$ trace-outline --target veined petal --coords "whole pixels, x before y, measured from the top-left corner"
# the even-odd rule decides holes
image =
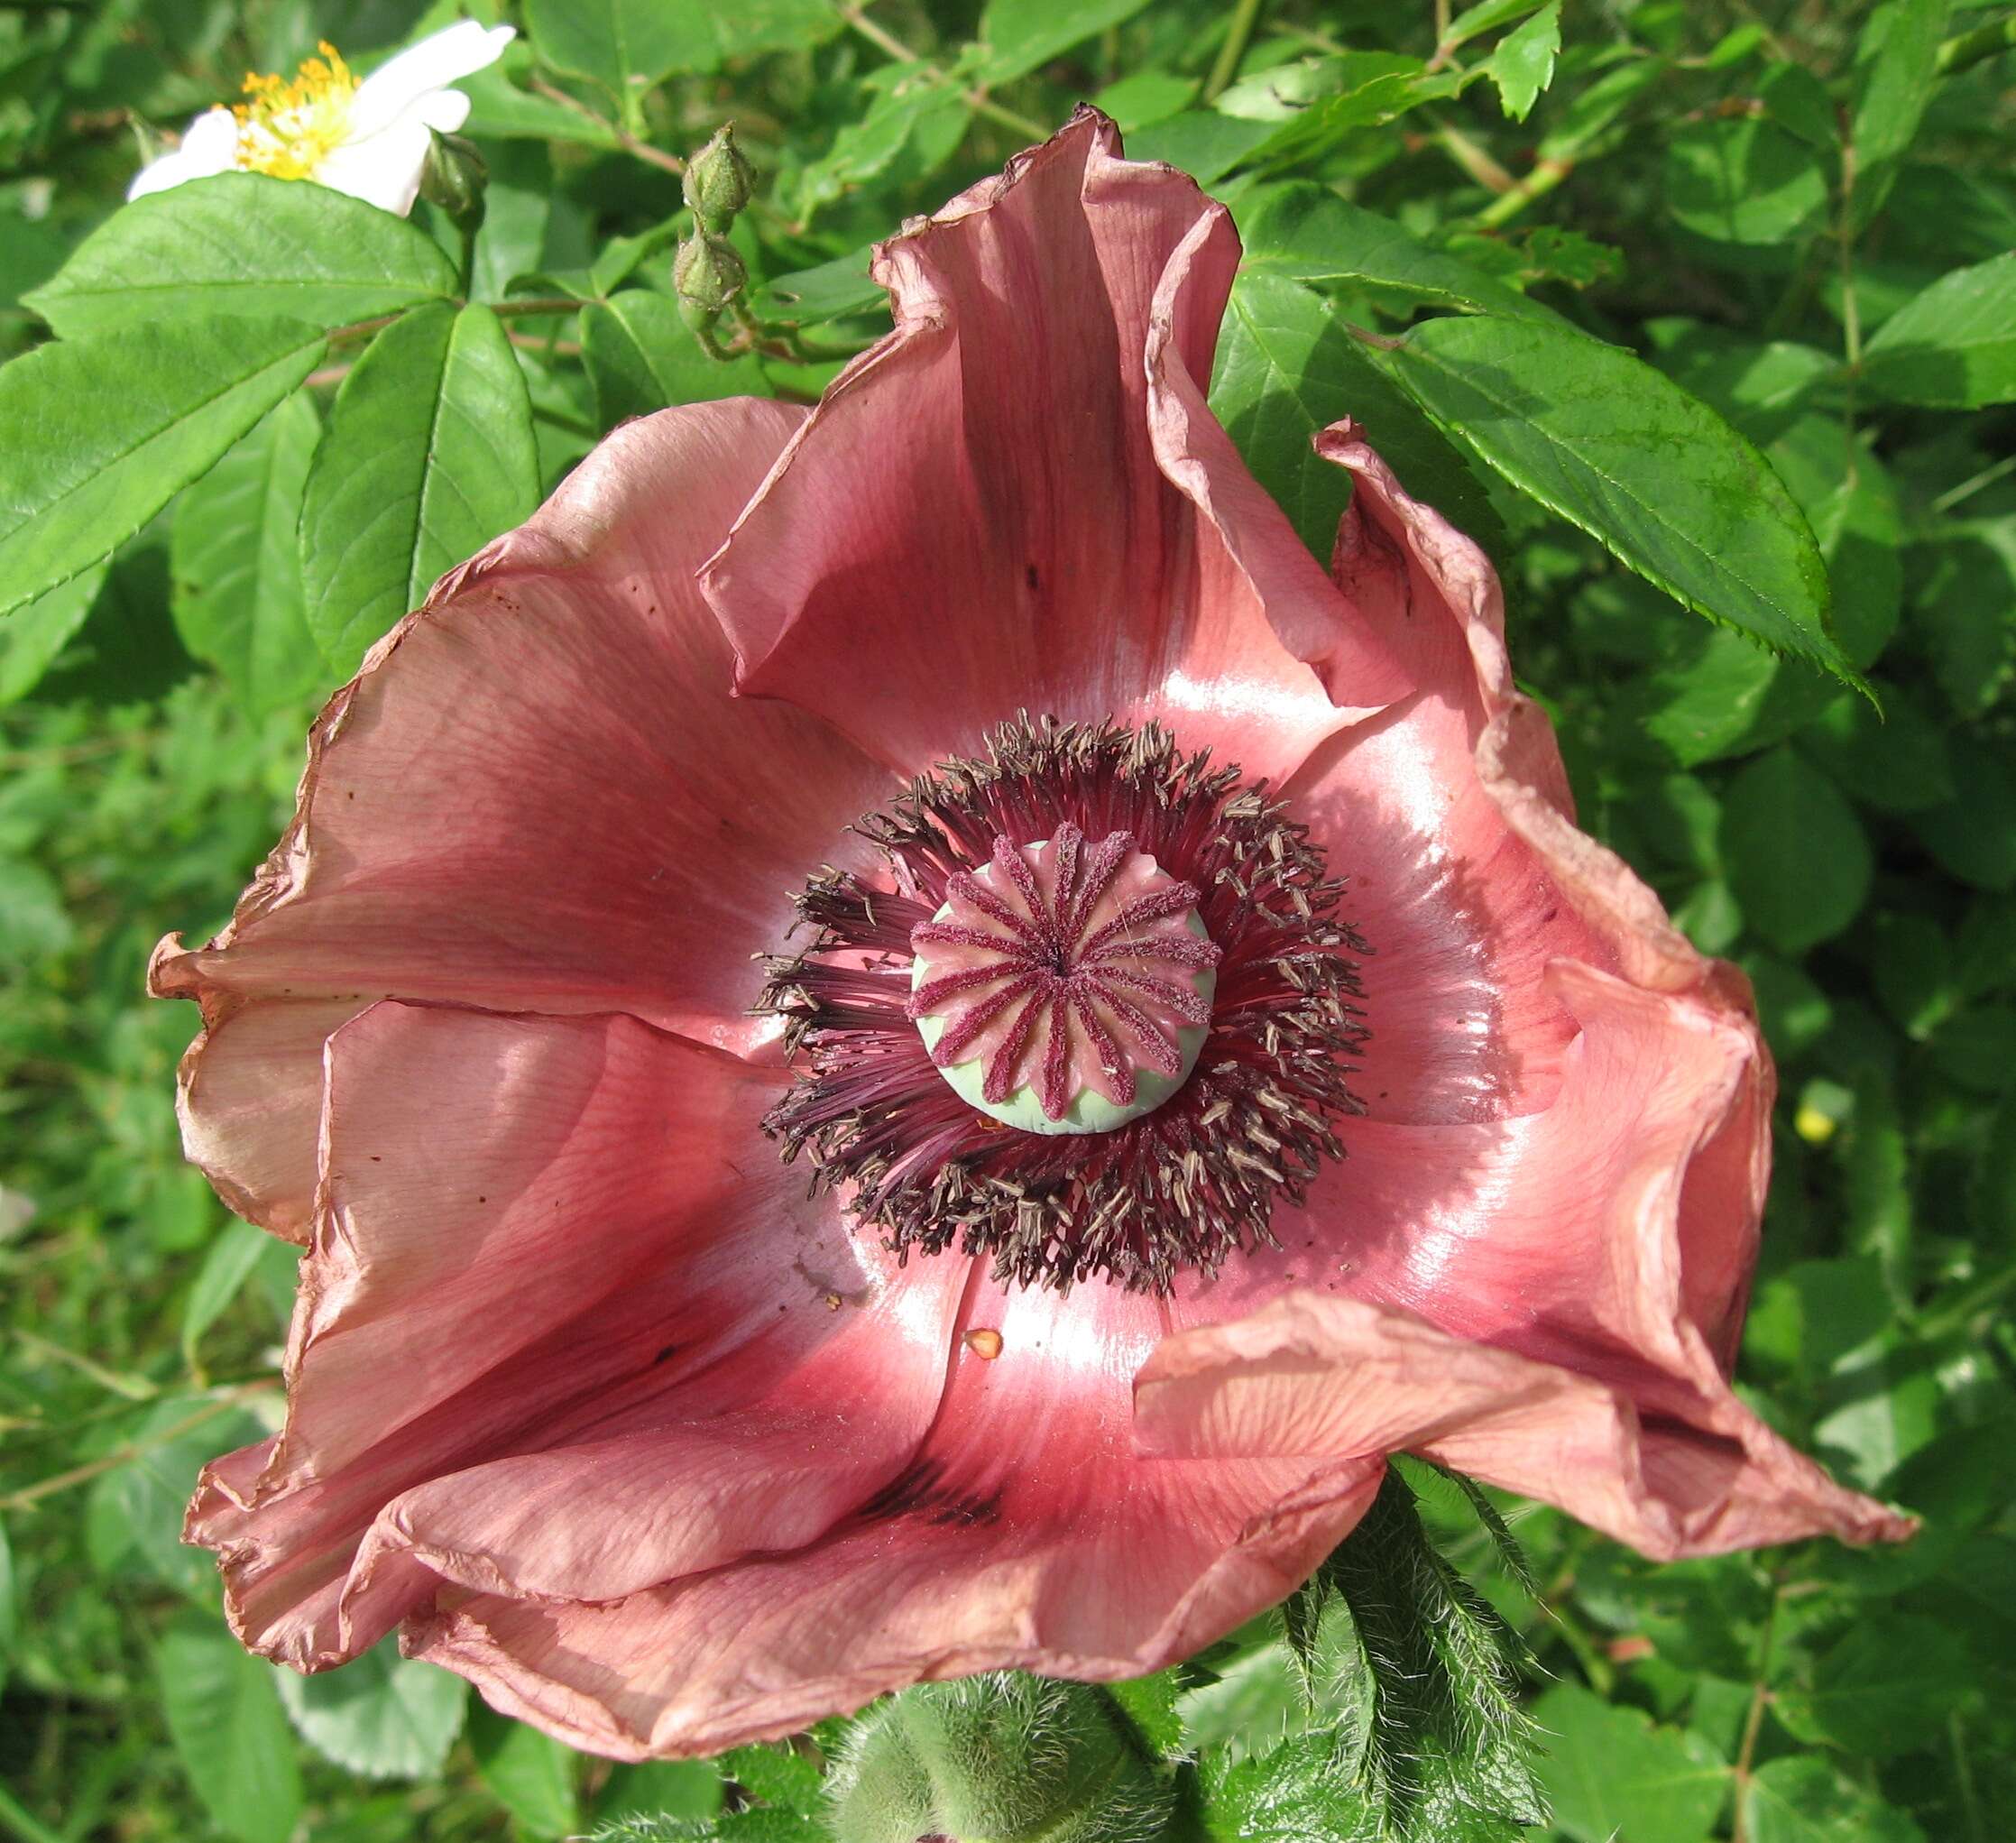
[[[443,579],[424,608],[383,640],[317,723],[294,822],[222,936],[198,950],[164,942],[151,975],[157,994],[200,997],[210,1018],[243,1000],[413,998],[512,1010],[575,1013],[619,1009],[741,1052],[767,1042],[775,1026],[747,1016],[763,978],[750,956],[781,941],[794,916],[788,891],[813,864],[846,854],[846,826],[883,796],[888,777],[815,720],[787,707],[731,698],[727,649],[692,583],[690,573],[799,419],[787,406],[741,400],[677,409],[626,426],[586,460],[536,518]]]
[[[1103,1680],[1138,1675],[1195,1650],[1283,1596],[1361,1516],[1378,1483],[1379,1462],[1144,1461],[1130,1449],[1130,1373],[1161,1332],[1155,1302],[1098,1285],[1059,1295],[980,1285],[959,1322],[1000,1336],[991,1359],[961,1341],[943,1405],[912,1464],[821,1541],[791,1555],[757,1556],[603,1605],[498,1595],[443,1596],[406,1630],[407,1650],[471,1676],[492,1702],[594,1751],[625,1757],[704,1753],[788,1731],[909,1682],[1002,1667]]]
[[[901,1274],[877,1249],[856,1249],[833,1208],[778,1163],[756,1126],[775,1075],[622,1018],[522,1018],[381,1003],[330,1039],[316,1227],[289,1347],[289,1415],[279,1437],[211,1468],[190,1510],[189,1537],[220,1551],[234,1620],[255,1649],[313,1669],[352,1656],[447,1579],[545,1591],[622,1590],[764,1546],[789,1525],[808,1540],[902,1467],[936,1409],[965,1262],[922,1263]],[[648,1505],[652,1469],[687,1486]]]
[[[1166,719],[1189,746],[1208,743],[1254,778],[1283,776],[1349,715],[1388,704],[1410,681],[1313,562],[1201,404],[1220,315],[1239,253],[1229,216],[1170,168],[1122,161],[1112,124],[1084,110],[1059,134],[879,251],[876,273],[891,289],[898,328],[833,384],[704,574],[705,589],[735,648],[739,686],[814,711],[907,770],[962,748],[1023,707],[1067,718]]]
[[[1745,1412],[1721,1433],[1644,1415],[1625,1394],[1582,1375],[1445,1334],[1397,1309],[1296,1291],[1247,1318],[1183,1332],[1165,1342],[1144,1368],[1137,1387],[1137,1425],[1144,1450],[1173,1457],[1375,1456],[1399,1450],[1417,1451],[1487,1481],[1551,1502],[1656,1559],[1709,1554],[1827,1533],[1855,1543],[1902,1540],[1914,1522],[1837,1485]]]

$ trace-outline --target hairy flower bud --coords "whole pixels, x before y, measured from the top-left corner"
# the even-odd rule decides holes
[[[940,1838],[963,1843],[1148,1843],[1164,1831],[1174,1793],[1165,1774],[1146,1759],[1103,1694],[1086,1685],[997,1673],[964,1682],[921,1685],[894,1697],[861,1718],[828,1783],[832,1829],[839,1843],[912,1843]]]
[[[693,309],[710,321],[728,306],[743,287],[747,273],[741,256],[726,240],[704,229],[679,244],[673,265],[674,289],[682,307]]]
[[[702,229],[717,235],[724,235],[751,195],[753,176],[749,162],[733,141],[732,124],[726,124],[689,161],[683,180],[684,201],[694,212]]]
[[[458,221],[476,217],[480,221],[488,179],[488,166],[474,144],[463,136],[432,131],[429,152],[420,178],[420,196]]]

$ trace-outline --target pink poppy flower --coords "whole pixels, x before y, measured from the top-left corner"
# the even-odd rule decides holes
[[[237,1211],[305,1247],[281,1433],[207,1469],[188,1534],[220,1554],[233,1628],[259,1654],[316,1671],[387,1634],[570,1743],[619,1757],[705,1752],[787,1731],[909,1682],[1007,1666],[1102,1680],[1146,1673],[1214,1639],[1298,1584],[1363,1514],[1389,1452],[1410,1450],[1551,1503],[1656,1557],[1805,1537],[1897,1538],[1908,1521],[1835,1485],[1745,1410],[1727,1384],[1758,1236],[1773,1077],[1741,975],[1697,954],[1618,859],[1578,831],[1548,722],[1512,687],[1492,567],[1342,423],[1321,440],[1356,490],[1326,576],[1242,464],[1202,396],[1238,247],[1229,217],[1179,172],[1122,160],[1111,124],[1087,113],[880,252],[897,327],[810,410],[750,400],[677,408],[617,430],[532,521],[447,576],[333,700],[314,731],[296,819],[216,943],[160,949],[152,985],[204,1007],[180,1091],[188,1148]]]

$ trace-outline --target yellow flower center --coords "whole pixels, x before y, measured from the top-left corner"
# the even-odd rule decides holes
[[[329,154],[345,140],[357,80],[335,49],[325,41],[318,47],[321,55],[305,60],[293,79],[248,73],[243,84],[249,101],[234,108],[239,124],[235,166],[287,180],[311,179]]]

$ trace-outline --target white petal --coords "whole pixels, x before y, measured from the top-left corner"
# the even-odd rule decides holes
[[[430,128],[444,134],[454,134],[465,124],[472,106],[470,99],[461,91],[452,89],[434,93],[420,99],[410,112]]]
[[[179,148],[145,165],[128,187],[129,201],[191,180],[231,170],[235,164],[238,124],[230,110],[218,106],[192,120]]]
[[[355,140],[370,137],[392,124],[416,101],[495,62],[516,34],[511,27],[487,28],[466,19],[398,53],[363,81],[351,103],[351,134]]]
[[[431,131],[416,110],[402,116],[384,130],[362,140],[345,142],[324,159],[313,176],[318,182],[404,217],[411,212],[431,143]]]

